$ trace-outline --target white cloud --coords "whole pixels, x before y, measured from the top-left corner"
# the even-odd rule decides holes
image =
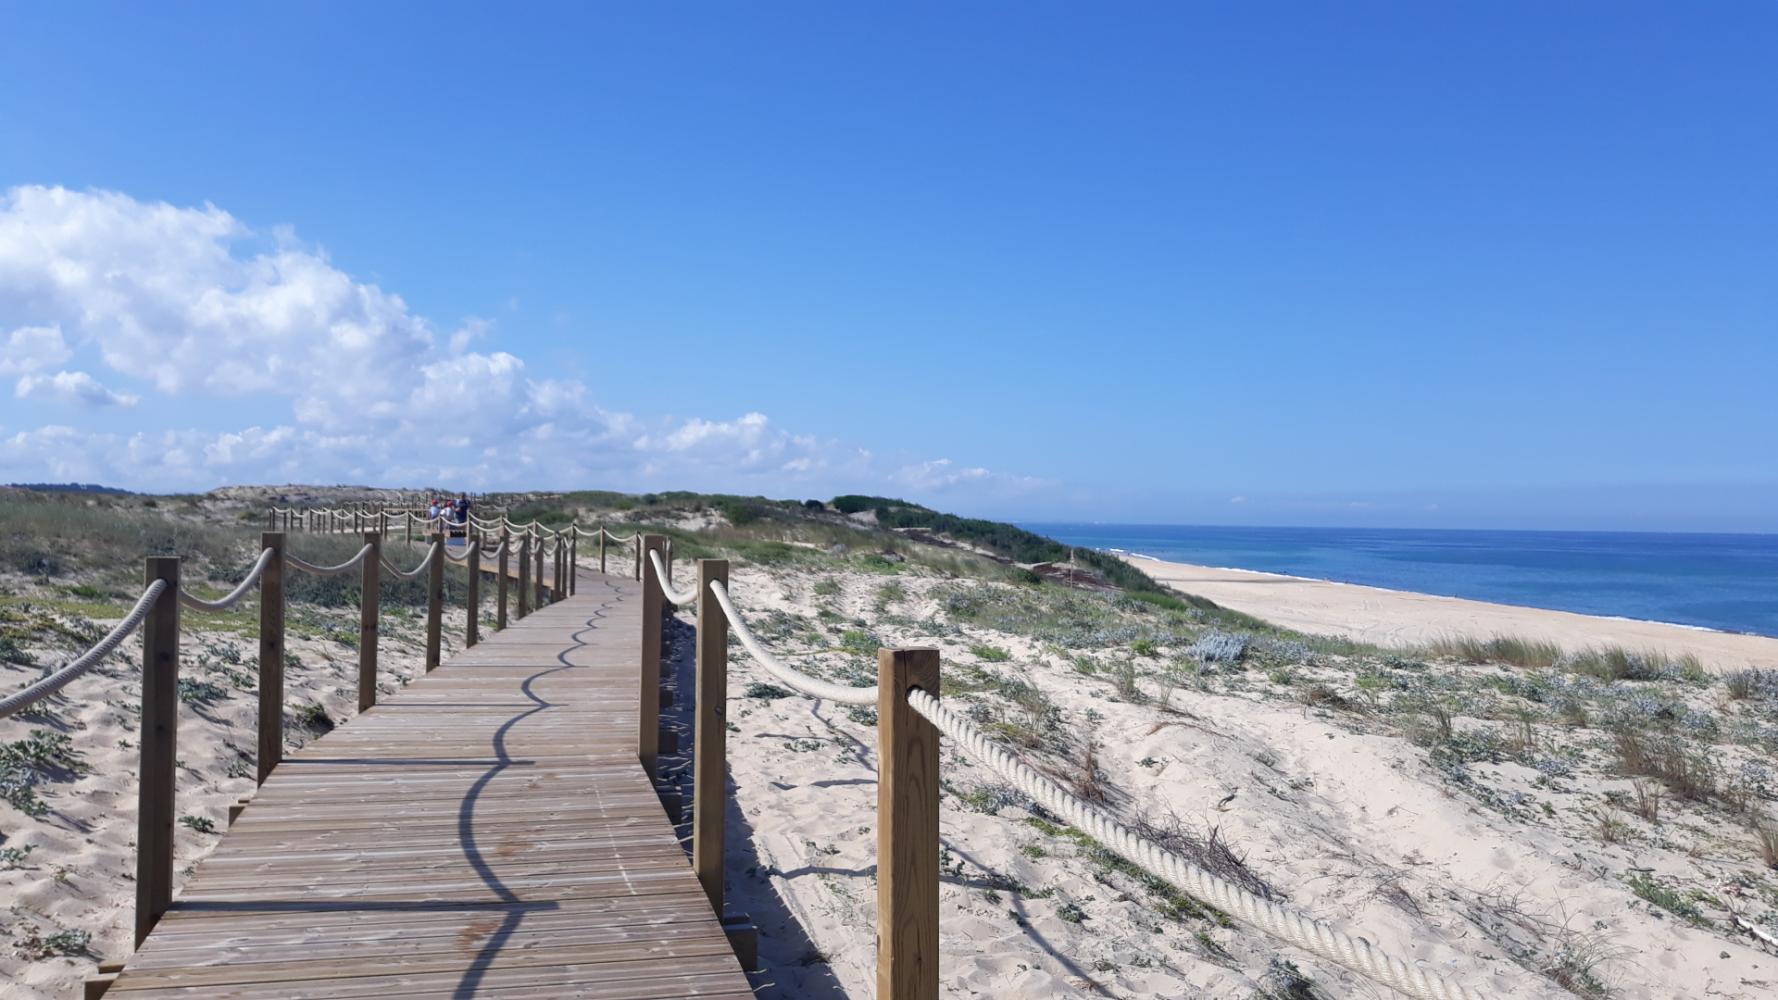
[[[140,201],[116,192],[20,186],[0,193],[0,316],[12,329],[1,341],[0,375],[16,376],[14,414],[0,397],[0,418],[16,429],[0,441],[0,479],[97,480],[128,487],[189,489],[230,482],[329,481],[401,484],[447,483],[473,488],[583,486],[648,489],[666,486],[763,492],[871,490],[1024,489],[1034,482],[940,460],[885,466],[867,450],[792,432],[755,410],[730,419],[641,417],[600,407],[582,381],[537,372],[519,356],[493,346],[495,324],[472,316],[446,335],[394,293],[350,276],[284,226],[257,231],[214,205],[187,207]],[[38,418],[36,403],[49,399],[90,408],[133,405],[146,396],[140,420],[158,422],[127,435],[53,424],[18,431]],[[558,310],[542,321],[559,326],[574,321]],[[45,371],[74,363],[83,370]]]
[[[948,457],[905,466],[897,474],[898,481],[912,488],[936,490],[954,486],[960,483],[985,479],[991,475],[988,469],[977,467],[964,468],[956,466]]]
[[[113,391],[99,382],[88,373],[79,371],[64,371],[49,375],[24,375],[15,384],[15,396],[20,399],[43,399],[92,407],[117,406],[134,406],[140,397]]]
[[[72,356],[66,344],[59,325],[27,326],[13,330],[7,337],[0,358],[0,377],[30,373],[65,362]]]

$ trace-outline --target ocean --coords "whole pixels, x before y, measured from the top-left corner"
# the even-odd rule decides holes
[[[1514,605],[1661,622],[1778,637],[1778,535],[1684,534],[1598,532],[1236,527],[1070,523],[1029,523],[1021,526],[1075,546],[1123,550],[1160,559],[1217,567],[1255,570]]]

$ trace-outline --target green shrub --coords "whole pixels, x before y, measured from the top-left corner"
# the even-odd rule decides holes
[[[971,645],[968,650],[978,658],[986,662],[1005,662],[1011,660],[1011,653],[1004,649],[989,645]]]

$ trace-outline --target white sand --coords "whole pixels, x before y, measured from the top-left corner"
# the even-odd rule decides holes
[[[1162,583],[1278,625],[1313,634],[1337,636],[1384,646],[1411,646],[1446,636],[1492,637],[1502,635],[1554,642],[1568,649],[1613,645],[1635,650],[1650,649],[1673,653],[1693,652],[1708,665],[1722,670],[1753,666],[1778,667],[1778,639],[1653,622],[1610,618],[1438,596],[1244,570],[1213,568],[1126,555],[1125,560]]]
[[[1621,879],[1633,869],[1722,880],[1749,872],[1744,831],[1673,823],[1634,842],[1603,846],[1593,834],[1592,809],[1605,789],[1627,789],[1630,782],[1590,770],[1550,787],[1515,762],[1477,770],[1553,809],[1548,825],[1503,815],[1451,790],[1420,748],[1398,737],[1354,732],[1335,715],[1297,703],[1144,684],[1148,703],[1117,701],[1106,678],[1073,671],[1054,648],[988,629],[950,627],[932,594],[939,580],[899,576],[910,596],[881,610],[878,575],[769,573],[740,568],[730,588],[750,621],[768,623],[774,609],[818,620],[825,608],[831,629],[867,627],[885,643],[939,646],[948,673],[981,662],[968,647],[988,642],[1013,652],[1011,662],[980,665],[1036,684],[1062,709],[1067,728],[1091,735],[1117,810],[1204,834],[1212,829],[1295,906],[1492,996],[1541,997],[1567,995],[1508,955],[1598,952],[1590,971],[1625,998],[1764,997],[1778,986],[1778,958],[1738,938],[1690,928],[1634,897]],[[991,814],[965,804],[959,794],[999,783],[948,743],[943,752],[941,931],[941,993],[947,997],[1203,997],[1245,1000],[1262,995],[1273,958],[1289,959],[1329,997],[1392,996],[1343,970],[1282,948],[1255,931],[1165,918],[1152,897],[1123,876],[1108,876],[1073,840],[1036,829],[1016,803]],[[730,910],[750,913],[763,927],[762,953],[771,972],[765,998],[871,997],[874,989],[876,729],[839,706],[795,697],[766,700],[741,696],[751,682],[772,680],[737,649],[731,657]],[[809,649],[810,637],[786,636],[774,648]],[[690,689],[689,650],[680,650],[680,683]],[[815,596],[816,580],[835,580],[839,594]]]
[[[1732,930],[1714,905],[1711,929],[1694,928],[1636,898],[1624,880],[1640,870],[1710,893],[1754,917],[1778,904],[1778,891],[1750,856],[1747,830],[1673,803],[1659,825],[1625,817],[1632,830],[1620,843],[1600,843],[1594,816],[1605,791],[1627,791],[1631,783],[1589,762],[1554,784],[1513,760],[1471,768],[1500,792],[1522,793],[1545,812],[1490,809],[1448,783],[1421,748],[1398,736],[1365,731],[1370,720],[1292,701],[1316,667],[1280,696],[1256,670],[1220,686],[1165,688],[1159,668],[1184,652],[1164,649],[1144,662],[1143,704],[1118,699],[1106,674],[1075,670],[1069,651],[979,626],[951,624],[940,603],[946,588],[1001,588],[914,570],[895,575],[735,567],[732,593],[751,622],[768,628],[775,610],[799,616],[768,639],[780,651],[832,648],[843,630],[868,630],[874,642],[940,647],[948,677],[968,677],[971,667],[1035,684],[1059,709],[1061,727],[1095,748],[1112,807],[1122,814],[1217,835],[1295,906],[1497,997],[1563,995],[1533,969],[1566,950],[1591,953],[1590,970],[1623,998],[1765,998],[1778,989],[1778,958]],[[999,783],[948,744],[943,755],[942,994],[947,997],[1199,997],[1240,1000],[1263,996],[1276,959],[1292,962],[1328,997],[1384,997],[1386,992],[1242,927],[1166,916],[1151,892],[1096,860],[1087,846],[1036,826],[1018,802],[988,809],[965,798]],[[768,680],[737,647],[731,658],[729,909],[750,914],[763,928],[764,998],[870,998],[874,992],[876,729],[869,714],[797,697],[747,697],[749,683]],[[7,949],[0,956],[8,999],[68,996],[93,959],[26,960],[17,954],[26,935],[55,927],[92,929],[94,955],[120,958],[128,947],[134,752],[117,741],[130,737],[134,671],[124,657],[77,685],[59,713],[92,770],[77,782],[43,787],[56,812],[38,821],[0,805],[8,846],[36,846],[24,868],[0,873]],[[237,747],[252,748],[252,697],[242,690],[215,710],[182,712],[180,811],[216,820],[251,780],[226,776]],[[327,643],[294,647],[311,668],[292,672],[291,700],[322,699],[338,719],[350,716],[352,651]],[[1340,619],[1328,604],[1299,620],[1239,599],[1241,581],[1205,596],[1300,627]],[[870,660],[861,654],[823,654],[798,661],[837,680],[857,679]],[[1416,625],[1374,610],[1350,620],[1408,641]],[[398,675],[414,668],[412,630],[388,647],[383,660]],[[236,645],[251,663],[250,638],[194,632],[188,651]],[[1598,731],[1542,726],[1541,739],[1571,747],[1602,738]],[[181,867],[201,857],[216,837],[179,828]],[[672,656],[681,691],[689,693],[690,647],[681,634]],[[1560,634],[1568,642],[1633,642],[1620,631]],[[987,722],[1012,718],[1003,701],[978,701]],[[970,648],[986,643],[1011,652],[1009,662],[985,661]],[[17,718],[0,724],[0,739],[18,739],[31,725]],[[1133,657],[1128,645],[1096,650],[1107,665]],[[1050,758],[1039,762],[1063,770],[1079,762]],[[890,581],[905,593],[885,600]]]

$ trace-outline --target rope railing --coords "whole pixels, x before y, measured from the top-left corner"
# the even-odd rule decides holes
[[[432,562],[440,553],[442,546],[436,542],[428,546],[425,556],[421,560],[412,570],[402,571],[385,557],[380,558],[381,565],[394,576],[403,579],[413,579],[417,578],[426,571]]]
[[[720,606],[732,630],[749,654],[769,673],[793,689],[809,697],[850,705],[875,705],[879,699],[876,687],[862,687],[838,684],[810,676],[794,669],[771,654],[755,636],[735,609],[725,584],[713,581],[709,586],[710,592]]]
[[[182,588],[178,592],[179,601],[184,606],[196,610],[214,612],[226,611],[234,607],[259,581],[275,553],[273,548],[268,547],[262,550],[258,558],[244,579],[226,595],[214,600],[207,600],[194,596]]]
[[[168,586],[166,581],[158,579],[148,584],[128,614],[92,647],[57,670],[19,691],[0,699],[0,718],[5,718],[24,710],[53,694],[87,672],[109,655],[127,638],[139,628],[158,598]]]
[[[936,696],[916,686],[907,691],[908,705],[970,755],[1052,813],[1151,874],[1279,940],[1330,961],[1416,1000],[1481,1000],[1482,994],[1410,965],[1372,946],[1365,938],[1351,936],[1319,920],[1248,891],[1209,872],[1157,844],[1055,783],[985,736],[966,717],[946,707]]]
[[[1149,839],[1105,811],[1079,798],[983,734],[968,718],[944,705],[932,692],[914,684],[901,693],[907,706],[970,756],[1030,797],[1033,801],[1152,876],[1214,906],[1234,918],[1282,942],[1334,963],[1415,1000],[1481,1000],[1483,994],[1414,966],[1324,922],[1253,893],[1211,873]],[[707,580],[708,592],[722,611],[721,627],[732,631],[757,664],[778,681],[804,696],[849,705],[878,705],[880,717],[886,709],[884,688],[835,684],[798,671],[767,650],[737,612],[725,581]],[[678,594],[665,584],[665,567],[654,544],[650,544],[648,562],[661,595],[677,604],[687,604],[697,593]],[[700,608],[699,629],[707,627]]]
[[[689,604],[697,598],[697,591],[695,587],[682,591],[673,589],[668,581],[670,575],[663,564],[659,550],[649,550],[648,557],[660,583],[663,593],[672,604],[683,605]]]
[[[309,562],[289,553],[284,556],[291,567],[314,575],[325,576],[343,575],[359,565],[362,560],[372,551],[373,545],[365,544],[354,556],[342,563],[331,566],[323,566]]]

